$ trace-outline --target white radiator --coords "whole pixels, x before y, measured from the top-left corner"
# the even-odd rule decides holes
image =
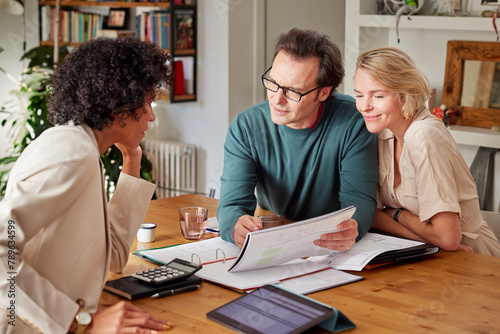
[[[196,146],[180,142],[149,138],[141,142],[144,152],[153,165],[152,175],[153,181],[157,186],[156,193],[157,199],[181,195],[189,193],[194,193],[196,188]]]

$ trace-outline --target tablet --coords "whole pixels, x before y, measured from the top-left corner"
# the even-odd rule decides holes
[[[273,285],[266,285],[251,292],[208,313],[207,318],[238,332],[247,333],[271,333],[276,334],[295,333],[299,333],[327,319],[335,314],[335,310],[328,306],[317,302],[302,295],[298,295]]]

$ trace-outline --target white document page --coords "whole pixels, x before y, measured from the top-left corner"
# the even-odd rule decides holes
[[[235,258],[239,255],[240,251],[239,247],[232,243],[224,241],[219,237],[203,240],[170,247],[138,251],[141,255],[156,261],[167,263],[175,258],[179,258],[190,262],[204,264],[219,260]]]
[[[364,276],[355,275],[330,268],[328,269],[302,276],[288,279],[275,284],[279,286],[292,291],[296,293],[307,294],[346,284],[364,279]]]
[[[352,270],[359,271],[363,269],[365,265],[369,262],[376,256],[387,251],[408,248],[424,244],[422,242],[384,235],[376,233],[372,233],[368,232],[361,240],[355,243],[349,251],[342,252],[332,251],[327,255],[309,257],[307,260],[327,264],[332,267],[339,270]]]
[[[230,288],[241,290],[245,290],[257,288],[267,284],[272,284],[284,279],[306,274],[323,269],[328,268],[328,265],[307,261],[302,259],[294,260],[278,266],[233,273],[227,270],[234,264],[235,259],[224,262],[219,262],[203,265],[203,268],[196,273],[196,275],[208,281],[220,284]],[[304,276],[308,277],[309,275]]]
[[[340,223],[350,219],[355,211],[355,207],[350,207],[329,214],[306,220],[278,227],[251,232],[247,235],[243,249],[236,263],[230,270],[232,272],[263,268],[270,267],[296,259],[308,256],[328,254],[329,250],[315,245],[313,241],[319,239],[322,234],[334,232],[338,231],[337,226]]]

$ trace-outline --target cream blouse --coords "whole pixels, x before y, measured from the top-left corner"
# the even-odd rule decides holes
[[[466,163],[450,133],[441,120],[430,114],[428,108],[423,108],[416,113],[410,126],[404,136],[404,143],[399,164],[401,176],[401,184],[394,188],[394,135],[390,130],[386,129],[379,134],[379,182],[378,207],[388,206],[396,208],[403,208],[418,216],[422,222],[427,221],[436,214],[440,212],[455,212],[459,214],[462,234],[474,239],[478,237],[477,231],[484,223],[480,213],[478,197],[475,182]]]

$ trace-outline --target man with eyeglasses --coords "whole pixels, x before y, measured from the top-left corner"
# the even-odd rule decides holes
[[[341,52],[326,36],[313,31],[293,29],[287,33],[281,35],[276,44],[273,64],[262,76],[262,82],[267,91],[268,100],[250,108],[239,114],[230,126],[224,147],[224,168],[221,180],[221,193],[217,214],[222,239],[236,243],[241,248],[248,232],[263,228],[260,219],[252,216],[257,205],[292,220],[302,220],[325,214],[352,205],[357,208],[353,218],[339,225],[340,232],[324,234],[314,245],[336,250],[347,250],[370,229],[375,214],[378,174],[376,137],[368,132],[352,97],[334,92],[344,77]]]

